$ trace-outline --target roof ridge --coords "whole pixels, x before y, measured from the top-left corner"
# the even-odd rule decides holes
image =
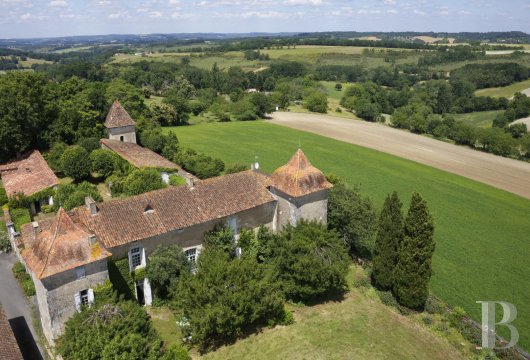
[[[58,214],[56,219],[57,223],[55,228],[54,235],[53,239],[47,251],[47,253],[45,261],[41,271],[38,277],[41,278],[48,264],[49,257],[54,246],[55,242],[57,238],[58,232],[60,225],[60,218],[64,212],[64,209],[61,207]]]

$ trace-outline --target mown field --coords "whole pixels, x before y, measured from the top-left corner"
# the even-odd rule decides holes
[[[516,92],[520,92],[526,89],[530,89],[530,79],[527,80],[509,85],[510,86],[482,89],[477,91],[474,93],[478,96],[504,97],[509,98],[513,96]]]
[[[454,116],[456,120],[461,121],[467,124],[472,126],[484,128],[488,128],[492,127],[492,123],[494,118],[499,114],[503,112],[502,110],[494,110],[490,111],[485,111],[468,113],[460,114],[455,114]]]
[[[431,283],[433,292],[451,304],[462,306],[476,319],[480,318],[481,311],[476,301],[487,299],[510,301],[518,307],[518,318],[514,323],[518,328],[521,336],[520,345],[530,349],[530,288],[528,284],[530,273],[528,263],[530,224],[530,201],[507,192],[452,174],[379,152],[323,137],[262,122],[233,122],[171,128],[177,133],[181,144],[223,159],[229,165],[235,163],[250,164],[257,155],[263,171],[270,172],[287,161],[300,144],[311,161],[326,173],[333,173],[343,178],[351,185],[360,185],[363,192],[373,198],[377,206],[381,206],[386,195],[394,190],[398,191],[404,203],[408,204],[412,191],[419,191],[426,199],[435,218],[437,246],[433,261],[434,273]]]

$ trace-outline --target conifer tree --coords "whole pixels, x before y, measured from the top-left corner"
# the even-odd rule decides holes
[[[427,204],[420,194],[414,192],[404,225],[404,238],[400,246],[398,263],[395,271],[393,288],[395,297],[401,305],[416,309],[424,306],[428,296],[428,285],[432,272],[432,257],[435,247],[433,235],[434,233],[434,224],[433,219],[428,209]]]
[[[397,192],[394,192],[386,198],[379,218],[377,235],[375,244],[373,261],[372,280],[374,286],[382,290],[388,290],[392,289],[394,271],[398,261],[398,256],[399,248],[403,238],[403,226],[402,203],[399,198]]]

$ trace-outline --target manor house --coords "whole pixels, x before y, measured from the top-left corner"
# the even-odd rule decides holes
[[[147,265],[150,253],[158,246],[175,244],[182,247],[190,262],[195,262],[200,253],[204,233],[212,229],[218,224],[224,224],[233,229],[236,239],[241,229],[256,229],[263,225],[274,231],[280,230],[287,224],[295,224],[300,219],[314,219],[326,223],[328,191],[331,186],[321,171],[311,164],[300,148],[286,164],[269,175],[255,169],[204,180],[195,180],[183,186],[174,186],[126,198],[97,203],[86,197],[86,204],[67,212],[61,208],[54,218],[24,225],[19,238],[14,243],[35,284],[40,315],[44,334],[51,344],[63,333],[65,321],[83,306],[92,304],[95,299],[94,289],[109,278],[107,264],[109,259],[117,260],[127,258],[130,271],[136,273]],[[152,301],[151,287],[148,278],[143,278],[135,283],[135,296],[141,304],[150,305]],[[113,143],[136,139],[122,130],[113,135],[109,130],[110,136],[119,136]]]

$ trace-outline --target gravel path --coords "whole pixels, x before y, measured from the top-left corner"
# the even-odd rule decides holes
[[[455,145],[375,123],[339,118],[326,115],[319,115],[285,112],[275,112],[272,117],[271,123],[310,132],[377,150],[411,160],[472,179],[476,180],[530,199],[530,163],[506,158]]]

